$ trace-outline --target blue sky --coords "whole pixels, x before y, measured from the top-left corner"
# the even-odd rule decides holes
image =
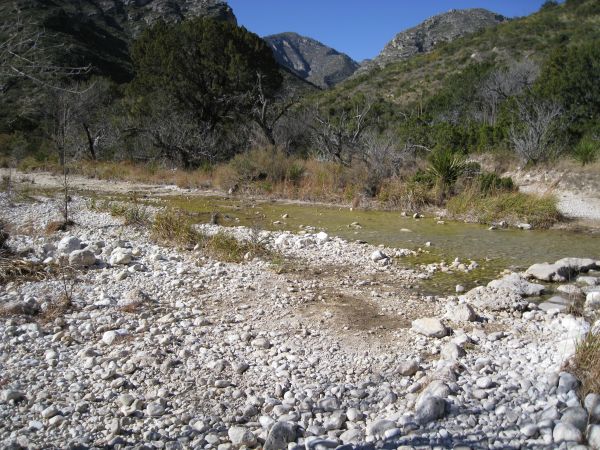
[[[376,56],[386,43],[392,39],[398,32],[415,25],[433,15],[453,9],[480,7],[511,17],[527,15],[539,9],[545,0],[353,0],[229,0],[228,4],[232,7],[240,25],[261,36],[288,31],[293,31],[318,40],[349,55],[357,61]]]

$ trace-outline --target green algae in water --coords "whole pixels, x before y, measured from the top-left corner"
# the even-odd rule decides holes
[[[391,247],[413,249],[424,248],[426,242],[432,243],[428,253],[423,253],[416,257],[401,258],[398,263],[409,267],[421,264],[438,263],[443,259],[450,264],[457,256],[462,262],[476,261],[481,267],[469,273],[455,272],[451,274],[437,272],[428,280],[422,282],[423,291],[441,294],[453,293],[456,284],[462,284],[467,288],[486,283],[497,277],[499,272],[506,268],[521,270],[536,262],[552,262],[566,256],[600,258],[600,238],[591,235],[560,230],[542,230],[524,231],[511,229],[490,231],[485,226],[449,221],[442,225],[433,219],[415,219],[402,216],[399,212],[359,210],[354,210],[344,207],[262,201],[240,198],[194,197],[177,196],[163,199],[166,204],[189,212],[198,223],[208,222],[212,213],[219,212],[223,226],[246,226],[272,230],[299,232],[303,227],[310,226],[349,240],[363,240],[374,245],[384,244]],[[361,228],[356,228],[350,225],[357,222]]]

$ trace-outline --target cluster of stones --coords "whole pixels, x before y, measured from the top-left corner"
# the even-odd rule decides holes
[[[277,275],[264,260],[228,265],[197,253],[161,247],[149,241],[145,231],[125,226],[111,216],[87,210],[83,201],[75,199],[78,227],[70,234],[52,238],[16,234],[10,242],[24,252],[29,246],[31,258],[49,265],[66,263],[79,269],[73,289],[73,309],[47,323],[35,320],[63,291],[61,278],[0,286],[0,305],[25,305],[21,315],[0,317],[0,363],[3,369],[0,399],[0,441],[17,448],[78,447],[265,449],[328,449],[481,446],[491,448],[568,448],[584,443],[595,449],[599,444],[600,402],[596,393],[580,400],[577,395],[578,380],[560,369],[584,333],[600,328],[562,310],[547,311],[531,300],[546,288],[514,273],[457,297],[438,298],[422,297],[418,300],[385,296],[377,284],[360,281],[348,286],[377,306],[393,304],[398,318],[411,317],[412,324],[398,330],[390,342],[367,342],[322,317],[302,316],[302,306],[319,303],[321,280]],[[348,242],[313,231],[304,234],[258,232],[241,227],[225,230],[240,239],[258,239],[288,258],[298,259],[301,265],[347,266],[356,274],[385,274],[406,284],[417,283],[421,273],[390,263],[409,251]],[[11,221],[20,225],[55,206],[35,203],[5,210]],[[225,231],[220,227],[206,224],[204,232]],[[579,288],[596,285],[580,277]],[[403,315],[409,307],[418,312],[415,317]],[[579,265],[578,272],[596,268]]]

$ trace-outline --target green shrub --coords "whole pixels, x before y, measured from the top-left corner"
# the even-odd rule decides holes
[[[597,160],[600,153],[600,143],[590,137],[584,137],[577,145],[574,149],[573,153],[573,157],[584,166],[587,164],[593,163]]]
[[[411,182],[420,184],[432,187],[435,183],[435,178],[434,174],[429,171],[424,171],[419,169],[411,178]]]
[[[552,9],[558,6],[559,5],[558,1],[554,0],[547,0],[542,4],[541,9],[542,10],[547,10]]]
[[[125,223],[126,225],[143,226],[149,222],[149,215],[146,207],[135,202],[133,205],[127,208],[124,214]]]
[[[503,220],[513,224],[525,222],[530,224],[536,228],[548,228],[561,219],[561,215],[557,207],[557,199],[553,196],[543,196],[539,197],[518,192],[501,192],[493,195],[483,196],[476,187],[465,191],[449,200],[446,205],[450,214],[462,218],[467,218],[474,221],[487,224]]]
[[[270,256],[270,253],[261,241],[257,239],[246,241],[241,241],[230,235],[223,232],[220,232],[205,239],[204,245],[204,249],[207,254],[216,259],[227,262],[241,262],[247,259],[251,259],[255,257],[261,257]]]
[[[466,167],[466,163],[463,156],[453,152],[448,149],[444,148],[435,150],[430,156],[428,169],[438,185],[443,191],[451,190],[458,179],[464,172]]]
[[[303,164],[297,163],[293,163],[288,167],[287,174],[287,180],[294,184],[298,184],[301,180],[305,173],[305,168]]]
[[[485,172],[478,175],[476,181],[479,191],[482,195],[488,195],[499,192],[510,192],[515,191],[516,187],[511,177],[501,177],[494,173]]]

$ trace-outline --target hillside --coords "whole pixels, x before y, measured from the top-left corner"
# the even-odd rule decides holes
[[[568,5],[560,5],[549,7],[527,17],[502,22],[497,25],[456,39],[451,42],[438,43],[429,53],[415,54],[411,57],[403,60],[389,63],[383,67],[377,67],[367,72],[361,71],[329,93],[322,94],[332,99],[351,96],[361,93],[371,97],[380,98],[392,104],[404,107],[422,102],[440,89],[450,77],[460,73],[466,68],[475,64],[489,64],[500,68],[509,62],[528,57],[540,64],[554,50],[565,45],[570,46],[591,41],[600,38],[600,30],[598,26],[600,7],[596,1],[575,1]],[[382,54],[384,60],[393,54],[394,45],[390,42]]]
[[[377,57],[363,65],[357,73],[363,73],[376,67],[383,67],[391,63],[409,59],[413,56],[430,52],[438,45],[451,42],[463,36],[488,28],[493,27],[508,20],[503,16],[484,9],[475,9],[453,10],[429,18],[420,24],[397,34],[384,48]]]
[[[359,64],[346,55],[335,50],[313,39],[294,33],[288,32],[264,37],[272,49],[276,59],[281,65],[289,69],[299,77],[322,88],[328,88],[346,79],[358,69]]]
[[[57,45],[55,59],[59,63],[67,65],[93,65],[95,74],[107,76],[118,82],[128,81],[131,77],[132,71],[128,50],[131,42],[144,28],[158,20],[179,21],[190,17],[205,16],[236,23],[236,19],[231,9],[223,0],[150,0],[133,2],[125,0],[108,0],[99,2],[92,0],[18,0],[14,3],[4,2],[0,7],[0,13],[6,21],[17,20],[20,16],[24,22],[45,30],[52,44]]]

